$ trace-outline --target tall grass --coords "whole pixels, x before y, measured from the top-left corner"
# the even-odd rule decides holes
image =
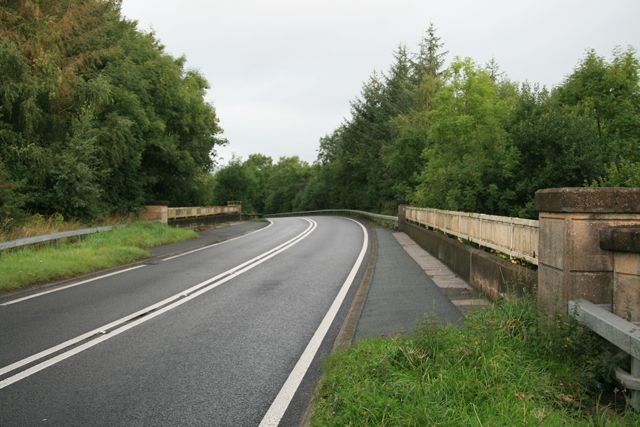
[[[128,224],[136,220],[135,214],[121,215],[116,213],[101,219],[97,222],[83,222],[76,220],[65,219],[61,214],[56,214],[49,216],[44,216],[40,214],[35,214],[30,216],[13,227],[4,229],[0,226],[0,242],[23,238],[26,237],[37,236],[56,232],[72,230],[99,225]]]
[[[462,328],[441,327],[432,321],[427,322],[412,336],[367,340],[329,357],[324,366],[325,372],[316,398],[312,426],[522,426],[526,425],[571,426],[605,425],[614,426],[640,426],[640,417],[630,410],[623,415],[603,403],[599,394],[608,391],[606,383],[615,364],[614,348],[573,322],[559,322],[549,328],[543,327],[533,302],[524,299],[500,302],[496,308],[479,311],[469,317]],[[614,394],[621,402],[625,401],[622,393]]]
[[[47,217],[37,214],[30,217],[16,226],[8,229],[4,229],[0,228],[0,242],[27,237],[49,234],[54,232],[72,230],[88,226],[80,221],[65,220],[63,216],[58,214]]]
[[[56,246],[47,246],[40,248],[28,248],[20,250],[0,252],[0,291],[16,289],[34,284],[71,277],[80,274],[131,262],[149,255],[145,248],[195,237],[197,233],[188,229],[172,228],[162,224],[146,223],[135,223],[123,228],[90,235],[80,242],[64,242]]]

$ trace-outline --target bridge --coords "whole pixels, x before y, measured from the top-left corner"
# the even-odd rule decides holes
[[[634,391],[631,404],[640,410],[640,188],[590,188],[539,189],[535,199],[539,220],[441,210],[400,205],[397,217],[343,209],[292,213],[280,215],[331,214],[360,216],[378,221],[397,222],[397,227],[473,287],[492,299],[522,293],[535,294],[539,307],[550,319],[567,314],[573,315],[597,333],[631,355],[630,370],[618,369],[615,376],[629,389]]]
[[[153,258],[121,269],[0,298],[0,375],[0,424],[64,420],[86,423],[97,414],[115,424],[129,424],[140,417],[167,423],[216,419],[225,424],[267,425],[290,424],[301,418],[321,360],[342,337],[354,318],[352,308],[364,298],[359,286],[370,273],[374,234],[360,223],[339,216],[365,218],[393,225],[418,245],[455,273],[457,277],[491,298],[535,292],[539,307],[550,317],[571,315],[631,355],[632,365],[618,368],[617,377],[629,390],[639,390],[640,323],[640,189],[544,189],[536,195],[538,221],[400,205],[397,217],[347,210],[299,213],[263,222],[246,222],[230,228],[235,231],[214,230],[196,240],[158,248]],[[178,220],[216,221],[222,218],[240,218],[241,206],[170,208],[160,202],[145,209],[148,219],[166,222]],[[430,297],[411,301],[413,309],[437,310],[452,303]],[[79,401],[97,413],[64,412]],[[402,272],[387,262],[389,283]],[[154,407],[142,403],[139,396],[148,396]],[[634,392],[631,404],[638,404],[638,392]],[[394,289],[378,298],[393,297]],[[199,397],[185,402],[184,396]],[[102,401],[111,403],[106,411]]]

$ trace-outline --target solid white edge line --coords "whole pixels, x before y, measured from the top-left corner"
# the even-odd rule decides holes
[[[70,284],[34,294],[23,297],[0,304],[2,306],[6,306],[14,304],[21,302],[44,295],[51,293],[56,292],[77,286],[88,283],[119,274],[147,266],[143,264],[143,265],[139,265],[120,270],[92,278]]]
[[[167,261],[171,260],[187,255],[203,250],[216,246],[230,242],[238,239],[243,238],[258,232],[263,231],[269,228],[273,225],[273,221],[266,219],[270,223],[264,227],[236,237],[226,240],[218,242],[199,248],[182,253],[168,257],[162,259],[162,261]]]
[[[143,264],[99,276],[53,289],[37,293],[23,297],[3,303],[0,303],[0,306],[7,306],[45,295],[51,293],[60,291],[77,286],[109,277],[147,266],[148,265]],[[269,221],[269,225],[260,229],[223,241],[219,242],[176,255],[162,259],[163,262],[206,249],[233,241],[267,229],[273,225],[273,221],[266,219]]]
[[[368,247],[368,233],[365,227],[357,221],[350,219],[358,224],[362,228],[364,235],[362,248],[355,263],[333,302],[299,359],[260,423],[258,427],[274,427],[278,426],[297,390],[310,366],[330,327],[334,320],[363,261]]]
[[[156,307],[166,305],[162,308],[84,344],[74,348],[5,379],[0,382],[0,389],[4,388],[59,362],[83,351],[172,309],[187,302],[204,293],[219,286],[237,276],[251,269],[300,242],[313,232],[317,226],[316,221],[304,218],[310,225],[304,231],[288,241],[256,257],[210,279],[146,308],[111,323],[95,329],[70,340],[25,359],[19,361],[0,369],[0,375],[9,372],[90,337],[102,331],[107,330],[132,319]],[[166,306],[167,302],[181,297],[184,297]],[[188,292],[194,292],[185,296]]]

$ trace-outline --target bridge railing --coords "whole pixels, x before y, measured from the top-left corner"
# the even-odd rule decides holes
[[[169,207],[167,210],[167,216],[168,220],[184,218],[206,216],[211,215],[240,213],[242,207],[238,203],[233,205],[223,206],[195,207]]]
[[[405,220],[410,222],[439,230],[446,233],[477,244],[506,254],[513,258],[523,259],[533,264],[538,265],[538,246],[539,226],[538,221],[512,217],[507,217],[491,215],[405,206],[404,211]]]

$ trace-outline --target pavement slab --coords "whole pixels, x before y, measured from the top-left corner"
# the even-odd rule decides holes
[[[425,274],[431,278],[440,289],[450,298],[453,303],[465,316],[471,312],[491,305],[491,302],[487,299],[479,292],[471,287],[468,283],[451,271],[448,267],[421,247],[406,234],[401,232],[393,233],[395,238],[409,256],[415,260],[418,265],[422,268]]]

